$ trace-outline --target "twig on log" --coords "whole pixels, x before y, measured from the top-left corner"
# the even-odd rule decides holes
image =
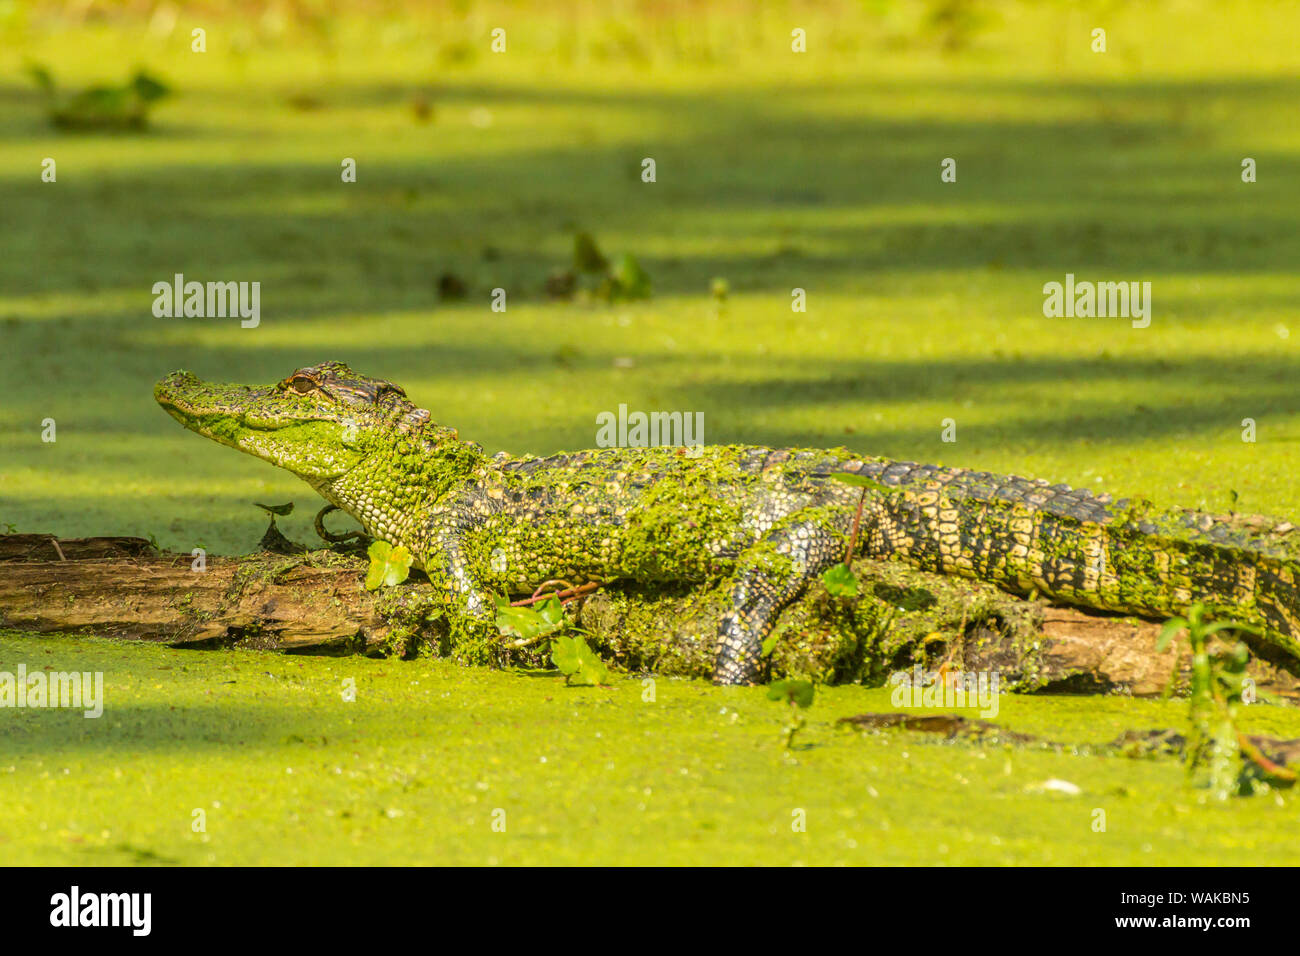
[[[576,587],[563,580],[555,579],[546,581],[536,589],[531,597],[511,602],[509,606],[516,607],[529,606],[543,601],[551,597],[555,597],[560,600],[562,604],[566,604],[570,601],[582,598],[592,593],[602,586],[601,582],[592,581]],[[555,584],[562,584],[566,586],[563,590],[543,594],[543,589]]]

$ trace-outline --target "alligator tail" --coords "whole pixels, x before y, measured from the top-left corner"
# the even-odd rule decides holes
[[[1262,627],[1265,639],[1300,661],[1300,527],[1260,516],[1213,515],[1189,510],[1155,512],[1146,501],[1119,500],[1047,481],[886,460],[852,460],[841,469],[870,477],[884,486],[867,494],[861,550],[874,556],[896,555],[920,569],[988,580],[1016,593],[1038,593],[1061,603],[1147,617],[1170,617],[1200,602],[1217,615]]]

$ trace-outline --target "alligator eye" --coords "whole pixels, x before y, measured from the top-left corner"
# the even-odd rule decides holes
[[[291,381],[290,386],[294,391],[300,394],[305,394],[314,390],[318,385],[310,379],[303,377],[296,377]]]

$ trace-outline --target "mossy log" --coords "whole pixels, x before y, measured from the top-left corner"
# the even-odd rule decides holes
[[[50,535],[0,535],[0,626],[43,633],[81,633],[201,648],[236,647],[323,654],[435,653],[465,659],[441,621],[413,623],[404,611],[430,587],[418,580],[376,594],[364,590],[364,556],[325,550],[293,554],[262,552],[237,558],[195,556],[155,550],[145,539],[120,537],[57,539]],[[1160,623],[1053,606],[1009,594],[984,583],[920,572],[897,562],[860,560],[853,566],[862,587],[855,598],[837,598],[815,586],[782,614],[768,677],[805,676],[828,682],[883,683],[890,672],[919,666],[933,670],[941,664],[970,671],[997,671],[1004,689],[1026,692],[1114,692],[1145,696],[1160,693],[1174,668],[1177,650],[1155,653]],[[726,603],[725,588],[652,590],[635,586],[608,586],[589,597],[578,612],[578,623],[605,658],[625,671],[705,678],[711,671],[717,623]],[[1259,657],[1250,665],[1260,691],[1300,701],[1300,678]],[[510,663],[541,663],[545,652],[536,648],[504,659]]]

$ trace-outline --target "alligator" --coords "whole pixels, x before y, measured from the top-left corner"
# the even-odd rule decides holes
[[[340,362],[301,368],[275,385],[210,384],[183,370],[170,374],[155,386],[155,399],[189,430],[273,463],[303,478],[328,504],[353,516],[369,536],[406,547],[431,582],[450,621],[462,634],[495,635],[495,593],[526,594],[550,582],[703,584],[729,581],[730,607],[719,623],[713,680],[721,684],[753,684],[762,678],[762,647],[782,609],[828,569],[855,554],[900,559],[922,570],[982,579],[1011,592],[1102,611],[1157,618],[1180,613],[1195,602],[1261,630],[1268,644],[1290,662],[1300,658],[1300,537],[1288,523],[1260,517],[1178,510],[1155,512],[1141,500],[1117,500],[1045,481],[860,455],[845,449],[778,449],[756,446],[606,448],[544,457],[491,455],[413,403],[399,385],[359,374]]]

